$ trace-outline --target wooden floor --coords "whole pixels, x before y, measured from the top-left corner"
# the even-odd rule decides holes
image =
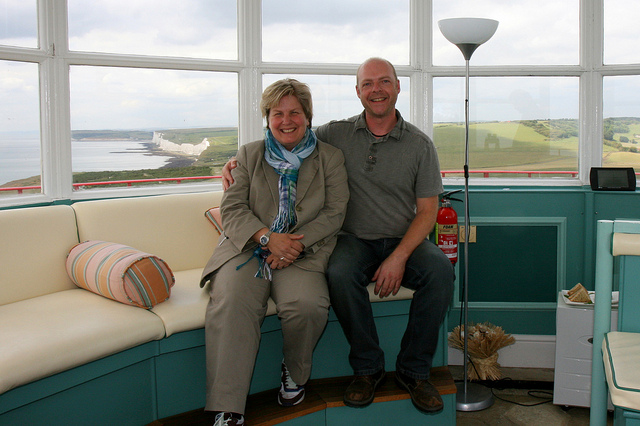
[[[278,389],[269,390],[248,397],[245,416],[248,426],[266,426],[273,425],[328,408],[344,406],[343,397],[344,392],[351,380],[351,376],[344,377],[310,380],[306,387],[306,393],[304,401],[295,407],[281,407],[276,402]],[[152,422],[148,426],[199,426],[212,425],[214,420],[211,414],[200,409]],[[399,388],[395,383],[393,371],[386,374],[386,378],[376,392],[374,403],[406,399],[410,398],[408,392]],[[432,368],[430,380],[442,395],[456,394],[456,386],[447,366]]]

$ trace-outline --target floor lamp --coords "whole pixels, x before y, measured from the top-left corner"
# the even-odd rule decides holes
[[[463,306],[464,324],[464,348],[463,357],[464,381],[462,386],[458,385],[456,400],[456,411],[478,411],[490,407],[493,403],[493,396],[490,389],[479,384],[469,383],[468,376],[468,266],[468,249],[470,228],[469,223],[469,94],[469,61],[474,51],[482,44],[490,39],[497,29],[498,21],[488,19],[472,18],[452,18],[438,21],[439,27],[445,38],[459,48],[464,56],[466,65],[465,92],[465,153],[464,176],[465,180],[464,195],[465,210],[464,277]]]

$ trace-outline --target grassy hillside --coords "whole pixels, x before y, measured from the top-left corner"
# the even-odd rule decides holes
[[[163,138],[177,144],[198,144],[202,142],[204,138],[208,138],[212,144],[214,140],[223,141],[227,138],[235,137],[237,142],[237,128],[201,128],[199,129],[180,129],[158,130],[158,132],[163,134]]]
[[[556,128],[546,122],[539,128],[523,122],[514,121],[512,122],[495,122],[471,124],[469,130],[469,160],[470,168],[476,170],[564,170],[573,171],[577,169],[578,136],[553,137]],[[435,124],[434,129],[434,142],[437,147],[442,170],[462,170],[464,163],[464,146],[465,130],[463,124]],[[551,137],[544,135],[545,131],[551,134]]]
[[[578,121],[568,120],[531,120],[473,123],[470,127],[470,170],[530,171],[576,171],[578,167]],[[156,151],[157,155],[169,155],[173,157],[164,168],[116,172],[74,173],[74,182],[91,182],[172,177],[219,175],[222,167],[237,151],[238,137],[236,128],[201,128],[189,129],[157,130],[164,134],[164,138],[177,143],[199,143],[206,137],[210,142],[210,147],[198,157],[177,155]],[[604,119],[603,166],[633,167],[640,172],[640,118],[621,117]],[[434,142],[437,148],[442,171],[462,170],[464,165],[464,123],[436,123],[434,127]],[[73,131],[73,139],[114,139],[151,140],[153,132],[147,131]],[[18,186],[39,185],[41,179],[37,176],[8,184],[3,186]]]

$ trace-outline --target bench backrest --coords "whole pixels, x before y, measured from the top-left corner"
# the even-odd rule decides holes
[[[66,205],[12,209],[0,211],[0,305],[11,303],[43,295],[76,288],[66,273],[65,262],[68,252],[78,241],[75,217],[73,209]]]
[[[71,205],[76,212],[79,237],[81,241],[92,240],[103,240],[123,244],[157,256],[164,260],[174,272],[199,268],[203,268],[217,245],[219,235],[214,227],[205,217],[206,210],[219,205],[222,195],[222,191],[216,192],[165,195],[80,202]]]

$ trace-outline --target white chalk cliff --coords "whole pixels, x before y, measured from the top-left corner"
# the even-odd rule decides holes
[[[208,148],[210,144],[207,138],[204,138],[202,142],[196,145],[192,144],[177,144],[163,138],[163,133],[159,132],[154,132],[152,142],[157,145],[161,149],[165,151],[197,156],[199,155]]]

